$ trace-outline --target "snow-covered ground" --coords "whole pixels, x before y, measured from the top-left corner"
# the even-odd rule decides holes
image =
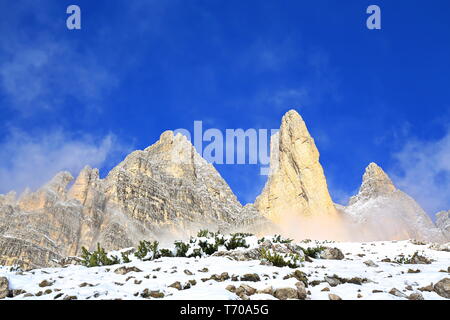
[[[179,258],[161,258],[147,262],[134,259],[131,263],[108,266],[87,268],[79,265],[71,265],[64,268],[51,268],[39,269],[23,272],[12,271],[9,267],[0,267],[0,277],[7,277],[9,284],[9,290],[16,290],[16,297],[7,299],[62,299],[66,298],[89,299],[151,299],[165,296],[161,299],[241,299],[236,295],[225,288],[231,285],[238,287],[244,284],[256,289],[257,293],[250,295],[248,299],[277,299],[269,293],[279,288],[296,288],[297,278],[283,279],[298,269],[306,274],[308,281],[308,299],[329,299],[329,293],[334,294],[345,300],[350,299],[408,299],[389,293],[394,287],[407,296],[417,291],[426,299],[446,299],[433,291],[423,291],[418,289],[434,284],[445,278],[450,278],[450,252],[431,250],[428,245],[418,245],[410,241],[386,241],[362,243],[330,243],[316,242],[325,246],[340,249],[346,258],[339,260],[312,259],[312,262],[303,262],[299,268],[279,267],[264,265],[259,260],[245,261],[234,261],[227,257]],[[431,260],[432,264],[403,264],[380,261],[388,257],[393,261],[401,255],[413,255],[414,251]],[[334,275],[347,279],[356,278],[366,279],[363,284],[347,283],[331,286]],[[257,274],[261,281],[242,281],[240,277],[246,274]],[[224,282],[208,278],[216,274],[218,278],[226,272],[229,277],[223,276]],[[115,272],[119,267],[138,268],[125,270],[126,274],[119,274]],[[169,286],[177,282],[184,288],[180,290]],[[152,293],[150,297],[144,298],[145,292]]]

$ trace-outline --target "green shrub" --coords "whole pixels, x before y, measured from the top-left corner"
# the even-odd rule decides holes
[[[158,250],[159,242],[157,241],[150,242],[145,240],[141,240],[143,241],[140,241],[136,252],[135,251],[135,256],[141,260],[143,261],[147,261],[156,259],[160,257],[159,251]]]
[[[285,238],[284,238],[280,235],[276,235],[272,238],[272,242],[275,243],[287,244],[292,243],[293,239]]]
[[[274,266],[279,267],[283,267],[287,266],[291,268],[295,268],[299,267],[302,260],[297,254],[279,254],[275,252],[273,253],[272,254],[271,250],[267,250],[263,248],[261,248],[261,257],[266,260],[273,264]]]
[[[129,252],[122,252],[121,255],[122,259],[122,263],[129,263],[132,261],[129,258]]]
[[[231,238],[224,243],[226,244],[224,244],[227,250],[233,250],[240,247],[247,248],[250,246],[246,244],[245,238],[247,235],[248,234],[238,233],[234,233],[236,234],[231,234]]]
[[[173,254],[171,250],[165,249],[161,249],[159,253],[161,257],[173,257]]]
[[[178,257],[186,257],[186,255],[190,247],[190,245],[181,241],[177,241],[173,244],[175,244],[176,253],[175,256]]]
[[[325,247],[321,246],[316,246],[318,247],[309,247],[305,249],[306,248],[301,248],[305,255],[312,258],[318,258],[320,254],[324,249],[325,251]]]
[[[99,243],[97,245],[97,250],[91,253],[84,247],[82,247],[82,252],[81,256],[83,265],[89,267],[104,266],[118,264],[120,263],[120,259],[116,256],[112,256],[110,259],[104,249],[101,247]]]

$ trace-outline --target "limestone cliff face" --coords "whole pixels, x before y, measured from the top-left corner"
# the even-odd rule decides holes
[[[292,110],[285,114],[282,120],[280,131],[271,138],[271,174],[260,196],[256,199],[255,206],[259,211],[273,221],[278,222],[286,215],[315,216],[337,214],[328,190],[324,172],[319,160],[319,152],[301,116],[296,111]]]
[[[412,239],[441,242],[445,240],[441,231],[435,226],[430,218],[414,199],[396,188],[386,173],[375,163],[371,163],[366,169],[363,177],[363,181],[358,194],[350,199],[349,204],[344,210],[354,223],[353,232],[355,238],[363,240],[391,240]]]
[[[242,207],[229,187],[212,165],[208,163],[197,154],[193,146],[181,135],[174,136],[170,130],[162,134],[158,142],[144,150],[136,151],[127,156],[125,160],[112,170],[105,179],[100,179],[98,170],[85,166],[69,189],[68,186],[74,179],[68,172],[59,173],[47,184],[35,192],[27,191],[16,201],[14,192],[0,198],[0,264],[19,264],[26,268],[50,265],[54,259],[79,254],[82,246],[93,249],[99,241],[107,250],[124,248],[136,245],[138,241],[143,239],[182,238],[197,232],[201,228],[220,229],[224,232],[249,228],[261,230],[270,224],[253,207]]]

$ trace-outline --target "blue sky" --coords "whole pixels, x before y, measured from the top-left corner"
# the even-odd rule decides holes
[[[278,128],[283,114],[293,107],[302,114],[317,144],[334,201],[343,202],[358,189],[364,169],[372,160],[382,166],[398,186],[416,198],[429,213],[450,208],[450,5],[447,0],[423,1],[236,1],[154,0],[88,1],[20,1],[0,0],[0,192],[39,186],[60,169],[70,170],[74,175],[86,164],[101,168],[103,176],[129,152],[153,144],[165,129],[192,128],[194,120],[203,120],[205,128]],[[252,202],[266,182],[255,165],[216,165],[219,171],[243,203]],[[70,31],[65,27],[66,7],[71,4],[80,5],[82,14],[82,30]],[[371,3],[381,6],[382,30],[367,30],[365,10]]]

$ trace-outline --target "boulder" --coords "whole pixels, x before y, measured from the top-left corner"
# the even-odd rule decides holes
[[[444,278],[435,284],[433,288],[436,293],[441,296],[445,298],[450,299],[450,278]]]
[[[337,248],[332,248],[326,247],[320,254],[320,258],[330,260],[340,260],[344,259],[344,255],[341,250],[340,250]]]
[[[0,299],[6,298],[8,296],[9,292],[9,282],[7,278],[5,277],[0,277]]]
[[[298,299],[298,290],[293,288],[287,287],[285,288],[280,288],[275,290],[274,295],[277,299],[282,300],[294,299]]]

